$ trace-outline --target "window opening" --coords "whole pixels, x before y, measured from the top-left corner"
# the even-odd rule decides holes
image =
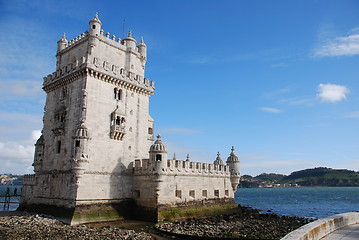
[[[207,197],[207,190],[202,190],[202,197]]]
[[[61,141],[58,141],[57,144],[57,153],[60,153],[61,151]]]
[[[118,100],[122,100],[122,91],[121,88],[118,92]]]
[[[76,140],[75,145],[75,147],[80,147],[80,140]]]
[[[225,190],[225,196],[229,197],[227,196],[229,196],[229,191],[227,190]]]
[[[214,190],[214,196],[219,197],[219,190]]]
[[[195,198],[195,191],[194,190],[190,190],[189,192],[189,196],[193,198]]]
[[[117,90],[118,89],[114,88],[114,99],[118,98],[117,97]]]
[[[162,161],[162,155],[158,154],[156,156],[156,161]]]
[[[92,25],[92,29],[96,29],[96,25]]]
[[[180,190],[175,190],[175,196],[178,198],[182,198],[182,191]]]

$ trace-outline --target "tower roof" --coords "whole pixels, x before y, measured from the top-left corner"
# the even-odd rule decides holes
[[[232,146],[231,152],[229,157],[227,159],[227,163],[230,162],[239,162],[239,160],[234,151],[234,147]]]
[[[167,151],[166,147],[162,142],[161,137],[158,133],[157,138],[157,140],[152,144],[150,148],[150,152],[156,152],[163,153],[167,153]]]
[[[224,165],[224,163],[220,156],[220,154],[218,151],[217,156],[217,157],[215,161],[214,160],[214,164],[220,165]]]
[[[98,13],[96,11],[95,17],[94,15],[93,19],[91,19],[89,23],[96,22],[100,24],[101,26],[102,24],[98,17]]]

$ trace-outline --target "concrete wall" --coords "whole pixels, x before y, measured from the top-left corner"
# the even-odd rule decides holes
[[[344,213],[321,219],[303,226],[300,228],[292,232],[285,236],[282,240],[318,240],[322,238],[332,232],[343,227],[354,224],[359,224],[359,212],[350,212],[348,213]]]

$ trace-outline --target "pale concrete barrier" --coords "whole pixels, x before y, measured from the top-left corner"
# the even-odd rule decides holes
[[[332,232],[343,227],[354,224],[359,224],[359,212],[348,212],[350,213],[345,213],[332,216],[325,218],[320,219],[311,223],[307,224],[296,230],[288,234],[280,240],[318,240],[322,238]]]

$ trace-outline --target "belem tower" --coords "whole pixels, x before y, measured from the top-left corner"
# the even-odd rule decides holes
[[[104,34],[98,14],[89,23],[89,30],[69,41],[64,36],[57,42],[56,71],[44,78],[43,89],[47,93],[42,134],[35,144],[34,174],[24,176],[23,194],[19,209],[53,214],[69,224],[118,219],[129,216],[156,221],[166,219],[165,209],[198,207],[216,204],[234,203],[234,194],[240,178],[239,162],[233,147],[225,164],[218,154],[213,164],[193,162],[187,156],[187,160],[168,159],[167,150],[159,135],[154,140],[154,121],[149,114],[149,98],[154,92],[154,82],[144,77],[145,66],[147,61],[146,46],[142,38],[138,45],[131,32],[122,40],[108,33]]]

